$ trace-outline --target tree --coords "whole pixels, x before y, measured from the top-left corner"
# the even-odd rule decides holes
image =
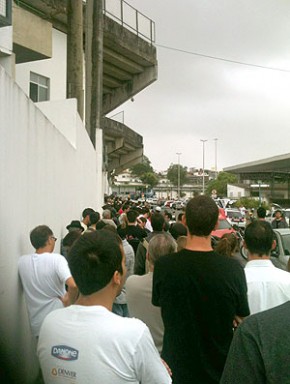
[[[253,209],[251,208],[257,209],[259,206],[259,201],[256,199],[251,198],[247,197],[242,197],[232,205],[238,208],[245,207],[248,209]],[[264,203],[261,205],[267,210],[269,209],[269,205]]]
[[[143,160],[142,163],[134,164],[136,165],[132,166],[130,170],[133,175],[139,177],[139,178],[146,173],[152,173],[154,174],[153,168],[152,168],[150,160],[145,156],[143,156]]]
[[[237,181],[237,176],[230,173],[224,172],[220,172],[216,180],[213,180],[208,183],[207,188],[206,190],[207,194],[211,194],[213,189],[217,191],[217,195],[223,197],[227,196],[227,185],[230,184],[235,184]]]
[[[180,186],[181,186],[186,183],[187,179],[187,167],[184,167],[178,164],[171,164],[167,171],[167,177],[168,179],[173,185],[178,186],[178,178],[179,166],[180,168]]]
[[[158,178],[154,172],[147,172],[140,176],[141,182],[149,186],[151,189],[155,187],[158,183]]]

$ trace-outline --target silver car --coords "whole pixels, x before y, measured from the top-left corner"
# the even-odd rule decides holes
[[[290,229],[286,228],[284,229],[274,229],[276,243],[276,247],[271,252],[271,260],[275,266],[286,271],[290,272],[290,264],[289,260],[290,256]],[[240,252],[243,258],[247,260],[247,250],[241,244]]]

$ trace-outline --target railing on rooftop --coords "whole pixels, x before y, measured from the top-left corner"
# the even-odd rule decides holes
[[[104,0],[104,13],[109,17],[116,21],[134,33],[148,41],[152,44],[155,42],[155,23],[149,18],[138,11],[125,1],[123,0]]]

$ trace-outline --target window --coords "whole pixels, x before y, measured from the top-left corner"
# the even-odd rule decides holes
[[[41,75],[35,74],[37,73],[30,72],[30,97],[34,102],[38,102],[45,101],[49,100],[49,88],[50,82],[49,78],[47,78]]]
[[[11,12],[12,14],[12,0],[0,0],[0,28],[5,26],[9,26],[12,25]]]
[[[7,4],[6,0],[0,0],[0,15],[4,17],[8,16],[7,15],[6,8],[7,5],[6,2]]]

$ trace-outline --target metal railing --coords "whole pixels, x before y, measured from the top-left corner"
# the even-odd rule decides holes
[[[123,26],[130,30],[134,33],[148,41],[152,44],[155,42],[155,23],[149,18],[138,11],[125,1],[123,0],[104,0],[104,11],[105,15],[106,15],[119,23]]]

